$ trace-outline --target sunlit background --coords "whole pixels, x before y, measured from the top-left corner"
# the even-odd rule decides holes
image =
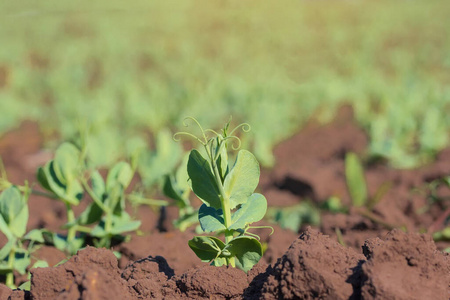
[[[108,166],[119,158],[126,158],[139,149],[144,149],[143,161],[151,165],[157,146],[160,156],[180,155],[180,151],[172,149],[172,133],[182,128],[183,117],[193,116],[208,127],[221,127],[232,114],[234,122],[249,122],[253,128],[245,142],[265,166],[273,165],[272,149],[276,144],[294,134],[311,118],[324,122],[330,121],[341,104],[353,104],[356,119],[369,135],[370,145],[367,155],[384,157],[392,166],[406,168],[418,166],[432,160],[437,152],[449,144],[450,110],[450,6],[449,0],[407,1],[185,1],[1,1],[0,9],[0,135],[17,126],[25,119],[38,122],[49,149],[54,149],[61,141],[77,139],[81,131],[88,134],[90,156],[97,165]]]

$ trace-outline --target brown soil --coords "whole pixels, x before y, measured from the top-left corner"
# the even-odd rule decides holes
[[[123,254],[119,262],[109,250],[87,247],[60,266],[32,270],[31,292],[13,291],[0,284],[0,299],[99,299],[371,299],[449,299],[450,267],[448,256],[439,251],[449,246],[447,242],[434,243],[429,235],[417,233],[442,229],[445,225],[445,202],[430,203],[425,192],[416,192],[432,180],[450,174],[450,148],[439,153],[434,163],[416,170],[395,170],[382,163],[367,165],[366,176],[371,196],[383,183],[390,183],[390,188],[381,200],[370,210],[351,208],[347,214],[322,211],[320,227],[313,229],[304,227],[297,233],[275,226],[275,233],[269,236],[267,231],[257,230],[267,247],[262,261],[246,274],[236,269],[211,267],[201,263],[186,243],[194,234],[193,227],[184,232],[175,231],[170,224],[177,213],[175,208],[168,208],[162,232],[158,212],[143,206],[136,213],[143,220],[142,235],[133,235],[130,242],[118,245],[113,249]],[[351,202],[345,185],[344,158],[346,151],[352,151],[364,156],[368,141],[363,131],[354,124],[351,110],[344,108],[334,122],[324,126],[312,123],[299,133],[275,148],[276,166],[271,170],[263,170],[259,189],[267,198],[270,206],[291,206],[307,200],[319,205],[331,196],[337,196],[349,207]],[[34,170],[52,156],[42,149],[42,139],[37,124],[26,122],[17,129],[0,138],[0,153],[11,181],[21,185],[25,179],[35,183]],[[57,231],[64,222],[65,216],[64,207],[59,203],[42,197],[32,196],[29,201],[30,209],[29,229],[44,227]],[[45,259],[52,267],[66,256],[50,247],[44,247],[34,254],[36,258]],[[437,190],[439,195],[449,195],[448,187]],[[5,243],[5,237],[0,234],[0,247]],[[339,244],[336,232],[343,235]],[[17,285],[25,278],[17,277]]]

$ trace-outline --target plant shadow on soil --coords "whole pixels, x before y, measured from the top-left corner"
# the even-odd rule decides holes
[[[415,233],[431,227],[443,211],[439,204],[432,205],[425,214],[414,213],[428,204],[425,195],[411,192],[412,188],[423,186],[431,180],[450,174],[450,148],[438,154],[434,163],[415,170],[394,170],[383,164],[370,165],[365,171],[370,195],[374,194],[378,186],[390,181],[391,187],[371,211],[381,222],[369,219],[352,209],[347,213],[322,213],[320,228],[303,228],[297,233],[275,226],[275,233],[270,237],[266,231],[258,231],[267,247],[263,260],[246,274],[239,270],[225,267],[217,268],[202,264],[186,244],[194,234],[192,229],[182,232],[176,231],[170,223],[178,215],[175,207],[167,207],[164,233],[157,229],[158,213],[146,206],[137,210],[137,217],[144,221],[141,228],[145,235],[133,235],[131,241],[114,247],[123,255],[118,263],[111,251],[88,247],[57,267],[32,270],[31,292],[12,291],[1,284],[0,299],[136,299],[402,299],[448,299],[450,266],[448,256],[439,250],[446,248],[448,243],[434,243],[429,235]],[[268,200],[270,206],[291,206],[307,199],[319,205],[331,196],[338,196],[346,206],[351,204],[345,181],[343,153],[350,151],[363,155],[369,141],[363,131],[355,125],[351,112],[344,109],[331,124],[321,126],[310,122],[301,132],[275,147],[276,166],[270,170],[263,170],[259,188]],[[35,182],[34,170],[49,158],[49,154],[42,150],[42,141],[37,124],[26,122],[0,139],[0,154],[4,162],[10,179],[13,183],[22,184],[24,180]],[[64,221],[64,209],[59,203],[33,195],[29,200],[30,212],[29,229],[45,227],[57,231]],[[55,265],[63,255],[50,247],[45,247],[35,255],[49,261],[49,265]],[[337,228],[342,234],[341,241],[347,248],[338,243]],[[391,224],[408,232],[389,228],[384,224]],[[4,245],[6,239],[1,235],[0,245]],[[23,282],[24,277],[17,277],[17,283]]]

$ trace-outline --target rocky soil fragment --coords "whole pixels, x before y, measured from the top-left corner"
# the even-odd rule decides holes
[[[120,299],[132,299],[128,291],[127,284],[125,280],[121,278],[121,273],[118,267],[117,259],[111,251],[104,249],[97,249],[90,246],[79,252],[65,263],[59,266],[51,268],[37,268],[31,270],[31,292],[32,298],[37,300],[42,299],[116,299],[117,295],[120,295]]]
[[[361,295],[363,299],[397,299],[401,300],[424,299],[449,299],[450,291],[449,287],[450,281],[450,271],[449,256],[437,250],[432,238],[428,235],[411,233],[407,234],[400,230],[393,230],[383,239],[376,238],[368,240],[363,246],[363,250],[368,260],[362,266],[363,277],[365,279],[361,289]]]
[[[364,256],[331,240],[328,236],[323,235],[317,231],[308,228],[290,247],[286,253],[276,263],[267,278],[262,287],[261,295],[252,295],[253,299],[330,299],[348,299],[354,294],[358,284],[352,280],[358,267],[364,259]]]

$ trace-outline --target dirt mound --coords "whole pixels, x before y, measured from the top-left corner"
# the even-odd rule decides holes
[[[294,299],[298,298],[307,299],[321,299],[325,298],[336,299],[349,299],[354,292],[354,288],[352,280],[356,267],[364,260],[364,256],[331,240],[328,236],[323,235],[317,231],[308,228],[291,246],[282,258],[277,261],[262,288],[261,295],[262,299]]]
[[[229,267],[222,267],[218,268],[213,266],[208,265],[196,269],[192,269],[182,275],[176,281],[181,292],[189,299],[241,299],[242,294],[248,286],[247,275],[241,270]]]
[[[37,268],[31,270],[31,294],[33,299],[115,299],[117,295],[121,295],[121,299],[131,299],[125,280],[121,278],[121,273],[118,267],[117,259],[111,251],[104,249],[97,249],[92,247],[88,247],[83,250],[78,251],[78,253],[62,265],[50,268]]]
[[[133,297],[133,299],[147,299],[151,298],[158,299],[162,299],[165,297],[175,297],[176,290],[176,285],[174,281],[169,281],[174,275],[174,270],[170,268],[165,259],[160,256],[155,257],[148,257],[129,264],[122,273],[122,278],[127,281],[130,293]]]
[[[448,255],[436,250],[436,246],[429,235],[415,234],[413,233],[407,234],[399,230],[393,230],[387,234],[384,240],[377,238],[371,239],[366,242],[363,247],[363,251],[368,260],[362,266],[362,273],[365,280],[361,289],[362,299],[449,299],[450,270],[449,257]]]

